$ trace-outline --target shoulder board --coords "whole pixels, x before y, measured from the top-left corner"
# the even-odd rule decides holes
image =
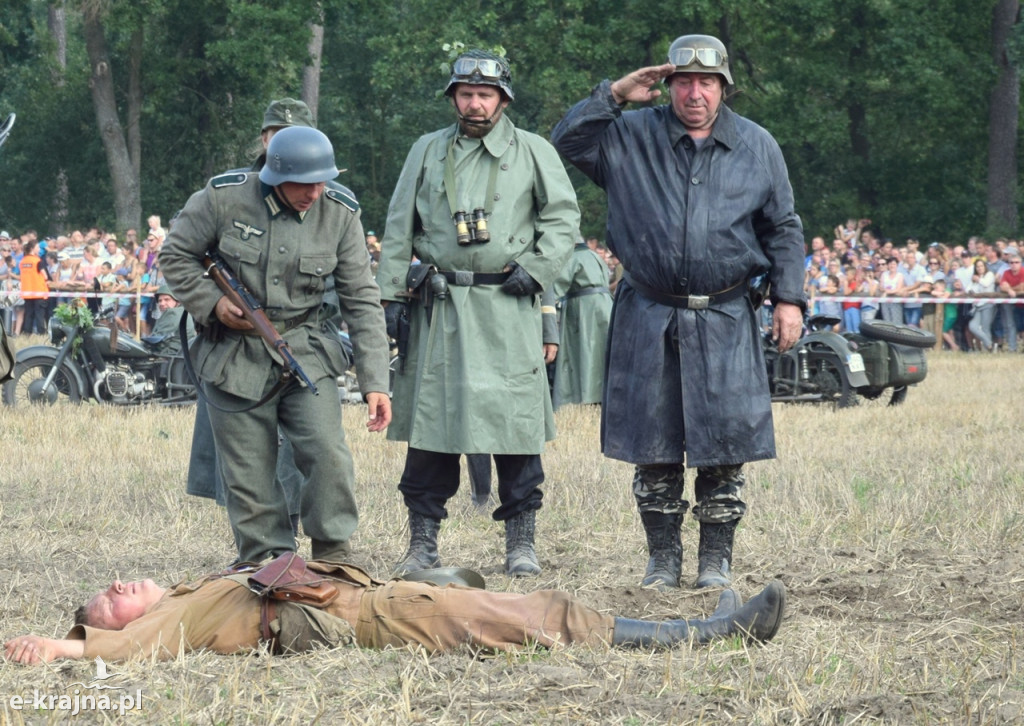
[[[246,182],[247,176],[246,172],[239,171],[237,172],[229,172],[213,177],[210,181],[211,186],[215,188],[220,188],[230,186],[242,185]]]
[[[326,197],[345,206],[355,213],[360,209],[359,204],[352,192],[343,186],[335,184],[327,188],[325,192]]]

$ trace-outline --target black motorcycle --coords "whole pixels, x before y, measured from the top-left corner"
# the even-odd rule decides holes
[[[18,351],[12,379],[3,384],[2,398],[4,405],[52,404],[62,400],[78,403],[86,399],[117,405],[133,405],[156,403],[168,405],[193,403],[196,399],[195,389],[188,378],[181,353],[172,355],[160,354],[151,346],[119,331],[113,321],[115,308],[109,306],[98,314],[97,322],[105,322],[110,326],[95,325],[91,315],[83,308],[67,308],[50,319],[48,329],[50,345],[31,346]]]
[[[902,403],[907,396],[908,386],[921,382],[928,375],[924,349],[933,347],[936,341],[934,334],[914,327],[880,320],[862,321],[859,334],[833,332],[832,328],[841,321],[835,316],[816,315],[807,319],[808,332],[791,348],[782,354],[771,341],[769,332],[764,338],[764,353],[773,401],[790,402],[832,403],[840,408],[854,406],[863,400],[887,402],[890,406]],[[887,401],[884,395],[891,390]]]

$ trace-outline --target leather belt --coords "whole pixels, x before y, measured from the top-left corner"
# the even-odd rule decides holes
[[[713,304],[723,304],[747,294],[747,284],[743,281],[723,290],[706,295],[676,295],[658,290],[635,280],[628,272],[623,272],[623,279],[642,296],[660,304],[682,309],[701,310],[707,309]]]
[[[297,316],[284,320],[270,321],[280,335],[306,322],[318,308],[310,308],[309,310]],[[236,330],[232,331],[245,335],[259,335],[258,331],[254,329],[247,329],[245,330]]]
[[[562,300],[568,300],[573,298],[596,294],[611,294],[610,289],[606,286],[592,286],[582,288],[569,292],[562,297]]]
[[[443,275],[450,284],[458,286],[491,285],[499,285],[503,283],[508,279],[510,272],[490,273],[484,273],[458,270],[454,271],[440,270],[438,272]]]

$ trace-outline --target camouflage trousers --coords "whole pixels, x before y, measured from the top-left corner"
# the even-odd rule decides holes
[[[739,520],[746,513],[746,505],[739,496],[746,480],[741,464],[698,468],[694,485],[696,502],[691,514],[700,522],[718,523]],[[689,502],[683,498],[685,480],[683,464],[669,465],[637,466],[634,474],[633,491],[639,510],[669,514],[684,513],[689,507]]]

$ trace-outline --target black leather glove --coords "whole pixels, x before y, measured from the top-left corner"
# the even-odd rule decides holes
[[[408,310],[408,304],[391,300],[384,309],[387,335],[393,339],[397,339],[398,335],[398,322],[403,313]]]
[[[542,291],[541,285],[528,274],[518,263],[513,262],[509,264],[510,272],[509,276],[501,286],[501,290],[508,294],[516,296],[525,296],[537,294]]]

